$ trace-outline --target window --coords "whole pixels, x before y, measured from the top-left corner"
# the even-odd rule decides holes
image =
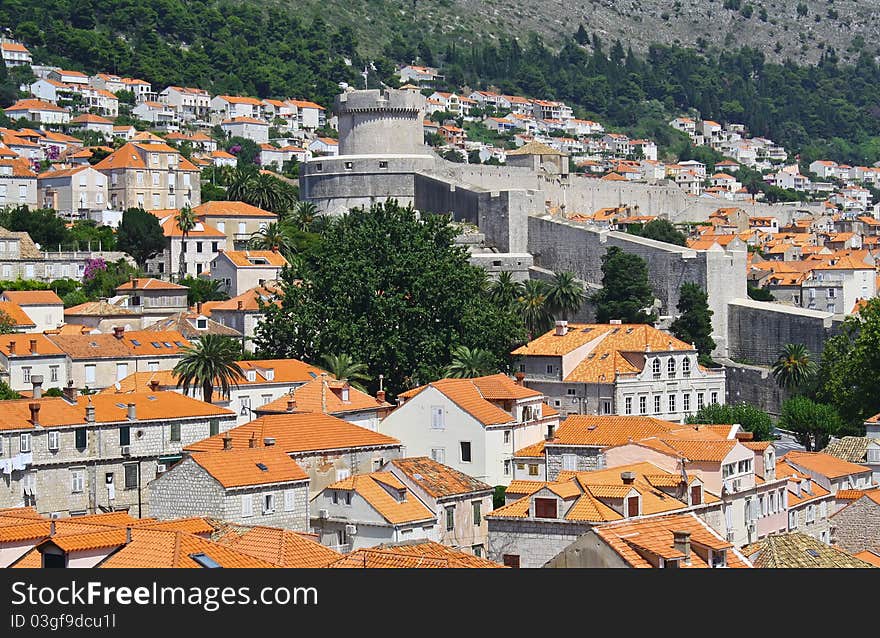
[[[577,460],[577,454],[562,454],[562,470],[576,470]]]
[[[674,358],[670,358],[668,361],[667,370],[669,378],[675,378],[676,374],[676,364]]]
[[[159,181],[160,175],[158,172],[154,171],[152,172],[151,173],[152,181],[152,185],[155,186],[159,187]]]
[[[445,507],[446,527],[446,531],[452,531],[454,528],[454,507]]]
[[[71,468],[71,493],[81,493],[84,489],[85,468]]]
[[[275,511],[275,501],[274,494],[265,494],[263,497],[263,515],[273,514]]]
[[[124,489],[129,490],[138,488],[138,464],[133,463],[131,464],[124,464]]]
[[[718,402],[718,392],[714,391],[712,391],[710,396],[712,396],[710,400],[711,404],[717,404]]]
[[[535,504],[535,517],[540,518],[548,518],[553,519],[557,518],[557,503],[556,499],[550,498],[535,498],[534,502]]]
[[[431,429],[445,429],[445,414],[443,406],[431,406]]]
[[[635,517],[639,516],[640,510],[639,498],[636,496],[631,496],[626,499],[626,509],[627,517]]]
[[[510,439],[511,431],[509,430],[505,430],[503,434],[503,436],[504,444],[508,444],[510,443]]]
[[[629,397],[625,397],[625,414],[627,415],[631,415],[632,413],[632,397],[627,396]]]
[[[576,393],[576,389],[574,388],[567,388],[567,395],[570,396],[574,396]]]
[[[548,365],[547,364],[546,369],[547,374],[552,374],[553,372],[553,367],[552,365]]]
[[[220,221],[216,222],[216,227],[220,232],[224,232],[225,234],[225,222],[223,221]],[[216,247],[215,250],[216,252]]]
[[[122,446],[126,445],[130,445],[130,426],[121,426],[119,430],[119,444]]]
[[[154,208],[158,209],[160,206],[160,195],[158,194],[153,194],[152,199],[152,204]]]
[[[346,491],[344,495],[344,499],[346,507],[351,505],[352,497],[352,492],[348,491]]]
[[[120,381],[128,376],[128,363],[116,363],[116,380]]]
[[[157,372],[159,368],[159,362],[155,361],[157,362],[148,362],[148,371],[151,372]]]
[[[441,464],[445,464],[445,448],[431,448],[431,458],[436,462]]]
[[[510,568],[520,568],[520,555],[504,554],[503,557],[503,566]]]
[[[726,464],[722,466],[722,478],[726,478],[736,473],[736,463],[729,463],[731,464]]]
[[[48,434],[48,449],[51,451],[57,451],[59,448],[59,433],[56,431],[50,431]]]
[[[349,161],[345,161],[347,162],[344,162],[344,166],[345,170],[352,170],[353,166],[353,162]]]
[[[84,428],[77,428],[75,431],[75,447],[80,450],[86,449],[87,445],[87,429],[83,427]]]
[[[241,512],[241,517],[249,517],[253,516],[253,498],[251,494],[242,495]]]
[[[697,395],[697,410],[701,410],[704,406],[704,393],[702,392],[698,392]]]
[[[32,368],[30,367],[23,367],[22,370],[23,376],[23,380],[25,383],[29,383],[31,378],[31,374]]]
[[[539,465],[535,464],[529,464],[529,475],[532,476],[538,476],[539,474]]]
[[[659,379],[661,375],[661,363],[659,359],[654,359],[652,363],[652,373],[654,379]]]
[[[676,410],[676,395],[670,394],[668,397],[668,411],[673,414]]]
[[[151,153],[151,163],[154,165],[158,165],[159,161],[159,157],[158,153]]]
[[[246,223],[244,222],[239,222],[238,225],[238,234],[246,234]]]
[[[789,514],[789,529],[795,529],[798,527],[797,512],[792,510]]]
[[[333,504],[338,504],[338,492],[334,491],[331,494],[331,499]]]
[[[473,522],[474,526],[479,526],[482,520],[481,511],[481,502],[479,501],[472,502],[473,516]]]
[[[683,393],[683,411],[685,412],[689,412],[690,410],[690,395],[689,393],[685,393],[684,395]]]
[[[702,502],[702,487],[699,485],[693,485],[690,489],[691,501],[691,505],[700,505]]]
[[[656,395],[652,398],[654,398],[654,413],[656,414],[660,414],[661,412],[661,397],[660,395]]]
[[[823,519],[827,518],[827,503],[826,501],[822,501],[819,505],[819,517]]]
[[[31,435],[28,433],[21,433],[20,438],[20,447],[19,449],[21,453],[27,453],[31,451]]]
[[[751,467],[752,463],[751,459],[745,459],[747,460],[742,460],[738,462],[738,473],[746,473],[751,471]]]
[[[284,491],[284,511],[293,511],[295,508],[295,490],[289,489]]]
[[[647,413],[647,396],[639,396],[639,414],[643,415]]]
[[[219,432],[219,419],[210,419],[209,424],[209,436],[216,436]]]
[[[472,459],[471,454],[471,443],[463,440],[460,444],[460,452],[461,458],[459,459],[463,462],[471,462]]]
[[[482,545],[475,545],[472,547],[472,551],[475,557],[482,557],[482,552],[483,548]]]
[[[250,397],[240,397],[239,402],[240,400],[240,415],[247,415],[250,410]]]
[[[815,507],[812,503],[806,507],[806,523],[811,523],[815,522]]]
[[[180,423],[171,423],[170,428],[170,441],[175,442],[181,442],[181,427]]]
[[[143,185],[144,183],[144,175],[143,171],[137,171],[136,175],[136,179],[137,185]]]
[[[611,414],[611,402],[609,401],[603,401],[602,404],[602,414],[607,415]]]
[[[50,381],[53,382],[57,382],[59,379],[59,367],[57,366],[50,366]]]
[[[691,366],[690,358],[685,357],[682,362],[682,372],[683,376],[688,377],[690,376],[690,372]]]

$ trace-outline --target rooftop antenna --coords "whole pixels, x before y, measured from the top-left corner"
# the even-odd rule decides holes
[[[383,389],[383,384],[384,376],[383,374],[379,374],[378,376],[379,382],[379,391],[382,391]]]

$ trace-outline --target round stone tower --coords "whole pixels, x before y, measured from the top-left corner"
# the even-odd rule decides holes
[[[339,155],[374,155],[425,154],[423,123],[426,101],[424,96],[413,92],[390,89],[346,91],[336,98],[333,108],[338,118],[339,142]]]

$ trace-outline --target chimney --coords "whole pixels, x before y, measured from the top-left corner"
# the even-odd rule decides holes
[[[35,427],[40,425],[39,423],[39,419],[40,403],[33,402],[29,404],[30,414],[32,423]]]
[[[56,531],[56,524],[54,520],[50,520],[50,527],[49,536],[51,537],[55,535]]]
[[[127,416],[128,420],[132,421],[136,421],[136,405],[133,403],[127,403]]]
[[[127,544],[131,543],[132,539],[132,528],[128,526],[126,528],[126,544]]]
[[[222,438],[223,444],[223,450],[228,450],[232,449],[232,437],[227,431]]]
[[[563,336],[567,334],[568,330],[568,322],[565,320],[557,320],[555,323],[555,336]]]
[[[32,338],[29,342],[29,352],[32,354],[37,354],[37,340]]]
[[[690,542],[690,532],[686,531],[673,531],[673,548],[684,554],[685,558],[684,559],[685,564],[689,564],[691,551]]]
[[[265,447],[269,447],[274,446],[276,441],[275,438],[271,437],[265,437],[263,441]]]
[[[237,300],[237,310],[242,310],[243,308],[243,301],[239,300],[238,302]]]
[[[327,414],[327,403],[326,399],[327,379],[327,373],[321,373],[320,377],[321,379],[321,409],[323,414]]]
[[[296,402],[295,398],[291,395],[287,401],[287,412],[293,412],[296,407]]]
[[[254,432],[252,432],[250,439],[249,437],[248,446],[250,448],[256,448],[257,444],[256,437]]]
[[[159,387],[159,381],[155,379],[151,379],[149,383],[150,391],[154,392],[158,391]]]
[[[76,388],[72,384],[71,380],[71,384],[67,385],[63,390],[64,398],[68,403],[75,404],[76,402]]]
[[[622,324],[622,320],[620,319],[610,319],[609,322],[609,324],[616,325],[620,325]]]
[[[196,305],[196,312],[197,314],[201,314],[202,310],[202,302],[197,302]]]
[[[381,390],[377,391],[376,396],[377,401],[381,402],[385,402],[386,400],[386,394],[384,390]]]
[[[122,326],[114,326],[113,329],[113,333],[115,338],[118,339],[122,339],[124,332],[124,327]]]
[[[31,381],[33,390],[32,395],[33,399],[38,399],[42,398],[42,393],[43,375],[31,375]]]
[[[16,345],[15,341],[10,341],[9,344],[9,354],[12,355],[16,354]]]
[[[635,478],[635,473],[631,471],[625,471],[621,472],[620,476],[622,480],[624,485],[633,485]]]
[[[524,382],[525,374],[524,372],[519,371],[515,373],[516,384],[520,386],[524,386]]]
[[[90,397],[87,406],[86,404],[85,416],[86,422],[91,423],[95,423],[95,408],[91,401]]]

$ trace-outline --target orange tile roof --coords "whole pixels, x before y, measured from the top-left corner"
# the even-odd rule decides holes
[[[880,567],[880,555],[871,550],[865,550],[854,554],[854,557],[858,558],[876,567]]]
[[[262,103],[260,99],[244,96],[239,96],[221,95],[216,97],[221,99],[231,104],[248,104],[260,106]]]
[[[82,114],[70,120],[71,124],[87,123],[104,124],[112,125],[112,121],[102,117],[92,114]]]
[[[291,530],[267,527],[256,526],[239,532],[231,531],[214,540],[218,543],[227,546],[241,553],[246,554],[283,568],[322,568],[339,559],[343,556],[334,550]]]
[[[522,448],[514,453],[514,458],[544,458],[545,441],[540,441],[532,445]]]
[[[11,301],[0,301],[0,315],[4,314],[10,318],[16,328],[20,328],[35,327],[35,323],[19,305]]]
[[[691,461],[704,462],[721,462],[727,457],[737,444],[738,442],[734,440],[718,440],[714,441],[708,440],[682,440],[674,438],[663,438],[662,442],[672,450]]]
[[[441,498],[477,492],[487,492],[493,490],[491,486],[427,457],[412,457],[401,459],[396,459],[390,462],[434,498]]]
[[[866,494],[876,490],[850,489],[845,490],[839,490],[835,495],[836,500],[841,501],[853,501],[857,500]]]
[[[63,355],[64,353],[58,346],[45,335],[37,334],[8,334],[4,335],[0,335],[0,351],[4,356],[9,357],[11,349],[10,344],[14,343],[15,356],[31,356],[31,341],[35,341],[36,354],[41,355]]]
[[[198,218],[194,227],[186,235],[191,238],[210,237],[226,237],[226,233],[209,224],[208,224]],[[183,237],[184,234],[173,214],[161,220],[160,223],[165,237]]]
[[[789,486],[788,493],[788,504],[789,508],[829,496],[832,493],[819,485],[814,481],[810,481],[810,493],[802,488],[799,497]],[[781,476],[777,472],[777,477]]]
[[[137,526],[142,528],[185,532],[193,534],[213,534],[214,528],[205,518],[199,517],[186,518],[157,521],[146,519],[140,519],[131,526]]]
[[[392,496],[383,485],[396,490],[406,490],[405,485],[389,472],[374,472],[370,474],[355,475],[343,480],[328,485],[324,490],[340,490],[353,491],[369,503],[371,507],[389,523],[394,525],[436,520],[436,515],[411,493],[407,494],[405,500],[399,501]]]
[[[126,544],[127,533],[125,529],[111,529],[107,530],[97,530],[80,534],[56,535],[43,541],[41,545],[49,543],[56,545],[65,552],[74,552],[122,546]]]
[[[116,292],[135,290],[189,290],[186,286],[171,282],[152,278],[133,278],[117,287]]]
[[[401,443],[396,439],[328,415],[313,413],[294,413],[288,414],[267,415],[232,429],[226,433],[232,437],[234,447],[247,447],[252,434],[260,443],[267,437],[275,438],[278,448],[291,455],[330,450],[335,450],[364,447],[396,447]],[[223,446],[223,435],[219,434],[187,446],[188,451],[200,451],[221,450]]]
[[[293,412],[324,412],[328,414],[341,414],[369,410],[390,410],[393,406],[385,401],[380,401],[366,393],[328,377],[328,386],[322,391],[322,379],[311,379],[277,399],[256,409],[258,414],[281,413],[288,413],[288,404],[291,399],[295,402]],[[348,400],[342,400],[342,388],[348,388]]]
[[[871,472],[871,468],[851,463],[821,452],[809,452],[791,451],[783,456],[781,460],[788,462],[832,479],[850,475]]]
[[[469,379],[441,379],[424,386],[410,390],[399,395],[407,400],[411,399],[429,387],[433,387],[453,401],[462,409],[485,425],[503,424],[515,421],[513,416],[490,401],[493,400],[514,400],[541,396],[541,393],[519,385],[503,373],[489,376]]]
[[[555,433],[549,444],[607,447],[620,445],[653,437],[668,436],[672,431],[683,428],[680,424],[645,416],[609,416],[571,415],[565,419]],[[716,434],[713,438],[720,438]]]
[[[330,565],[331,568],[494,568],[503,568],[503,566],[486,559],[459,551],[432,541],[424,541],[419,543],[394,546],[381,546],[357,550],[347,555]]]
[[[31,169],[28,161],[22,158],[15,159],[0,159],[0,166],[11,167],[12,169],[12,175],[15,177],[36,178],[37,174]]]
[[[61,298],[52,290],[17,291],[9,290],[3,291],[3,296],[10,301],[22,306],[41,305],[63,305]]]
[[[694,549],[694,545],[709,547],[714,550],[726,550],[726,563],[729,568],[747,568],[752,566],[734,548],[732,544],[722,538],[692,513],[635,520],[595,527],[593,531],[632,568],[653,568],[652,563],[644,557],[645,553],[654,554],[668,558],[683,558],[683,554],[675,550],[673,543],[673,533],[679,531],[690,532],[691,549],[690,558],[690,565],[679,563],[681,567],[702,568],[710,567]]]
[[[118,358],[128,358],[138,356],[158,357],[179,355],[181,348],[191,344],[178,332],[128,331],[121,340],[112,334],[70,334],[46,335],[54,344],[73,359]],[[136,339],[141,346],[133,344]],[[178,341],[184,346],[177,346]],[[170,343],[170,347],[163,344]],[[158,343],[159,347],[153,346]]]
[[[125,307],[116,305],[103,300],[88,302],[64,309],[64,317],[83,316],[115,317],[120,316],[136,316],[136,312]]]
[[[0,48],[7,51],[18,52],[22,52],[29,53],[29,50],[23,45],[19,43],[15,42],[4,42],[0,44]]]
[[[184,349],[192,347],[193,344],[177,331],[166,331],[143,330],[139,331],[127,331],[123,333],[122,340],[135,356],[146,355],[179,355]]]
[[[222,254],[228,258],[235,265],[239,267],[264,267],[268,266],[281,267],[288,265],[287,260],[278,252],[270,250],[245,250],[243,251],[224,251]],[[254,260],[263,260],[269,263],[254,263]]]
[[[135,168],[146,169],[147,167],[141,156],[137,151],[137,147],[133,142],[129,142],[118,149],[113,153],[94,165],[95,170],[130,169]]]
[[[257,447],[195,453],[191,455],[192,460],[201,467],[225,488],[230,488],[307,481],[309,477],[287,454],[275,447]]]
[[[12,111],[40,111],[63,112],[67,112],[67,110],[56,105],[39,99],[23,99],[10,106],[5,108],[4,111],[8,113]]]
[[[115,393],[101,393],[77,397],[77,406],[83,415],[87,405],[92,404],[95,409],[95,421],[99,423],[127,421],[127,404],[134,404],[137,421],[170,419],[174,418],[188,418],[235,415],[234,412],[225,408],[204,402],[173,391],[127,393],[123,396]],[[40,416],[42,422],[43,413],[41,409]]]
[[[132,541],[111,555],[99,564],[99,568],[198,568],[202,566],[193,559],[193,555],[204,554],[224,568],[268,568],[275,567],[271,563],[235,550],[230,547],[215,543],[185,532],[136,528],[132,530]]]
[[[251,124],[260,125],[268,127],[270,125],[266,122],[252,117],[244,116],[238,116],[228,119],[221,122],[221,125],[236,124]]]

